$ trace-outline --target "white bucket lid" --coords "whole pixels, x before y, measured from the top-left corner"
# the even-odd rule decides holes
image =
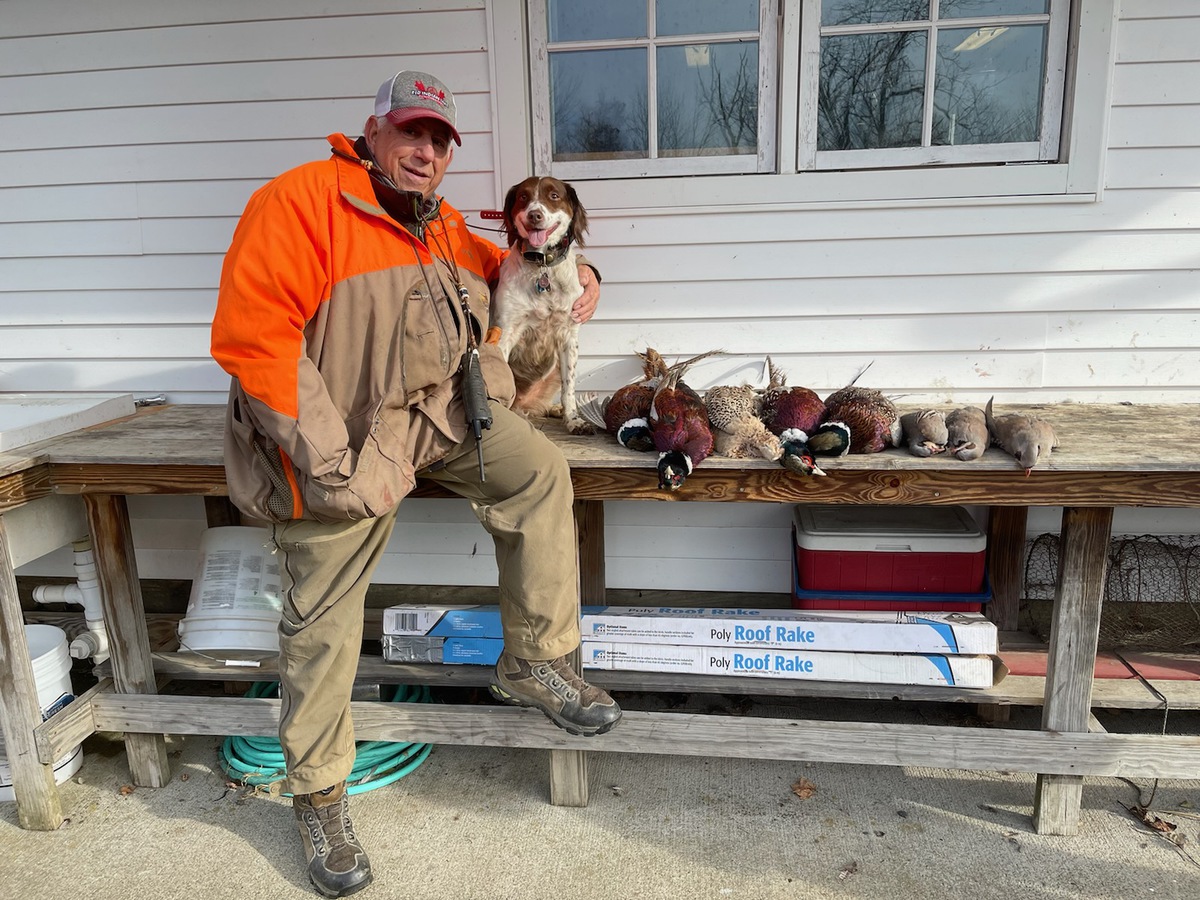
[[[986,548],[986,538],[968,512],[961,506],[927,507],[897,506],[831,506],[796,506],[794,515],[797,546],[809,550],[874,551],[879,552],[979,552]]]

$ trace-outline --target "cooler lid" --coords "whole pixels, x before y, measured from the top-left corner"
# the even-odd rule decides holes
[[[809,550],[839,550],[887,552],[979,552],[986,548],[986,538],[965,508],[958,506],[928,507],[894,506],[796,506],[794,514],[796,540],[799,547]]]

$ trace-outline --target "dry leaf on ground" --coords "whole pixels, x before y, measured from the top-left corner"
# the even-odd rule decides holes
[[[806,778],[801,777],[791,786],[791,790],[799,799],[804,800],[810,799],[816,793],[817,789],[815,784]]]

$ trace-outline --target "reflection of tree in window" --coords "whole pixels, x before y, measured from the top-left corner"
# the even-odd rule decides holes
[[[993,29],[976,48],[971,46],[971,38],[980,32],[965,29],[947,30],[939,35],[931,142],[935,145],[952,145],[1036,141],[1039,133],[1044,31],[1040,26]]]
[[[837,36],[821,40],[820,81],[818,90],[819,150],[866,149],[920,145],[924,83],[924,60],[926,36],[923,32],[896,32],[892,33]]]
[[[754,149],[757,141],[758,103],[757,57],[743,48],[734,77],[727,81],[719,67],[713,69],[713,76],[706,86],[701,78],[700,94],[702,106],[708,110],[708,127],[699,147],[723,146],[730,149]],[[718,142],[714,142],[714,133],[719,134]]]
[[[636,139],[638,130],[644,135],[645,127],[629,129],[630,120],[626,113],[626,104],[623,100],[611,99],[603,92],[592,102],[585,104],[578,99],[582,93],[579,76],[574,73],[562,76],[554,85],[554,118],[555,156],[589,154],[613,155],[635,149],[640,145]],[[632,122],[637,120],[636,109]]]
[[[736,66],[728,63],[733,57],[725,54],[725,63],[689,68],[689,72],[694,73],[694,83],[683,85],[660,82],[658,96],[658,143],[662,156],[679,156],[718,153],[753,153],[757,149],[758,129],[758,66],[757,47],[738,47]]]

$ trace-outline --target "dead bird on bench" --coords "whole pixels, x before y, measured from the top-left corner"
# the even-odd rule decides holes
[[[953,456],[965,461],[975,460],[984,454],[990,442],[989,432],[984,411],[974,406],[957,408],[946,416],[947,437],[946,448]]]
[[[989,398],[984,412],[989,432],[994,443],[1016,458],[1028,476],[1034,467],[1043,456],[1048,458],[1053,448],[1059,445],[1053,427],[1045,420],[1028,414],[1016,413],[994,416],[993,411],[993,398]]]
[[[934,409],[922,409],[902,415],[900,421],[904,440],[911,454],[920,457],[927,457],[944,452],[947,446],[948,436],[946,417],[941,411]]]
[[[718,455],[736,459],[757,458],[778,461],[783,452],[779,438],[769,430],[761,417],[761,396],[758,388],[748,383],[712,386],[705,391],[703,399],[714,434],[714,452]],[[770,366],[769,356],[765,365]]]
[[[695,362],[724,351],[714,350],[672,365],[655,392],[651,407],[650,418],[654,446],[660,453],[657,466],[659,488],[672,491],[678,490],[697,465],[711,454],[714,446],[714,437],[704,402],[694,390],[682,381],[683,375]]]
[[[850,453],[859,454],[880,452],[888,447],[899,446],[902,434],[899,414],[894,404],[878,390],[855,386],[858,379],[871,367],[868,363],[848,385],[834,392],[825,399],[826,421],[843,422],[850,432]]]
[[[644,353],[637,353],[643,364],[643,377],[619,388],[604,403],[601,424],[604,429],[614,436],[621,446],[640,452],[647,452],[654,449],[649,419],[654,393],[668,371],[667,363],[655,349],[648,347]]]

